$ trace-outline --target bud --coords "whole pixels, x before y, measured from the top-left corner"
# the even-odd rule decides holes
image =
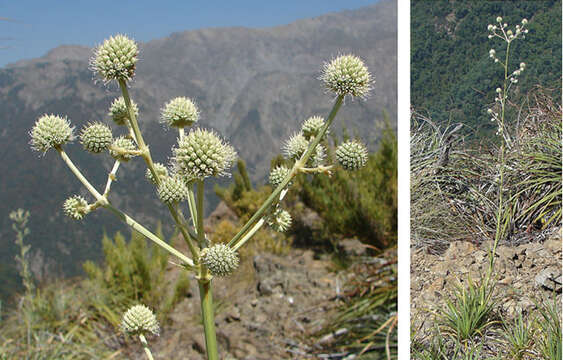
[[[134,335],[151,333],[155,335],[159,335],[160,328],[157,319],[151,310],[145,306],[140,304],[132,307],[123,315],[121,326],[122,331]]]
[[[269,177],[269,183],[273,186],[271,187],[277,188],[282,182],[285,178],[290,173],[290,169],[283,165],[281,165],[276,167],[270,172]]]
[[[319,116],[312,116],[305,121],[302,126],[302,133],[304,137],[308,140],[315,137],[317,135],[321,128],[325,123],[323,118]],[[328,134],[328,130],[325,134],[325,135]]]
[[[488,114],[492,114],[493,112],[493,110],[489,108],[487,111]]]
[[[325,147],[321,144],[318,144],[315,149],[310,159],[309,160],[310,164],[314,167],[322,166],[323,162],[326,157],[326,151]]]
[[[372,78],[367,68],[361,59],[352,55],[344,55],[333,60],[329,63],[325,63],[323,67],[323,74],[319,77],[325,84],[326,88],[333,91],[338,95],[343,96],[347,95],[363,97],[367,96],[371,88]]]
[[[239,266],[239,259],[237,253],[231,248],[223,244],[218,244],[211,247],[205,248],[200,252],[200,259],[201,263],[208,267],[212,275],[221,276],[226,276],[231,274]]]
[[[210,176],[225,176],[232,165],[237,155],[233,147],[223,142],[214,132],[202,129],[194,129],[186,136],[179,140],[178,147],[173,149],[174,155],[173,160],[177,171],[183,177],[185,181],[190,181],[194,179],[203,179]]]
[[[338,146],[335,153],[338,162],[344,169],[349,170],[357,170],[365,166],[368,158],[366,146],[361,143],[357,141],[353,140],[352,141],[348,141]]]
[[[501,88],[496,88],[496,90],[494,90],[498,93],[501,93],[502,89],[501,91]]]
[[[487,28],[490,32],[491,31],[495,29],[494,28],[492,24],[489,24]]]
[[[179,177],[175,176],[176,177],[166,177],[159,186],[157,190],[158,196],[163,203],[170,205],[185,200],[188,196],[188,189],[185,184]]]
[[[526,65],[523,61],[522,63],[521,61],[520,66],[521,71],[523,71],[525,69]]]
[[[268,223],[275,231],[280,232],[284,232],[288,230],[291,226],[292,222],[292,218],[288,211],[279,208],[268,218]]]
[[[82,130],[80,137],[81,142],[85,150],[95,153],[99,153],[105,150],[111,144],[113,140],[111,131],[109,127],[101,123],[94,123],[90,124]]]
[[[293,135],[290,139],[286,141],[283,147],[283,151],[286,158],[295,160],[299,159],[306,150],[308,146],[308,142],[301,132]]]
[[[529,22],[528,21],[525,17],[522,21],[522,24],[525,25]]]
[[[129,113],[127,108],[123,96],[115,99],[111,105],[109,110],[109,114],[108,114],[117,125],[126,125],[129,120]],[[131,101],[131,105],[136,118],[138,116],[139,112],[136,102]]]
[[[182,128],[192,126],[199,118],[199,112],[196,106],[189,98],[183,97],[177,97],[166,104],[161,113],[162,120],[172,127]]]
[[[76,195],[69,198],[64,202],[63,206],[63,210],[66,215],[71,218],[76,220],[80,220],[89,212],[88,205],[85,199],[80,196]]]
[[[132,79],[134,75],[138,52],[137,46],[134,41],[123,35],[117,35],[105,40],[102,45],[98,46],[95,51],[94,56],[91,60],[91,67],[104,81],[108,82],[112,80],[119,80],[128,81]]]
[[[509,31],[508,29],[507,34],[509,37],[513,35],[513,33],[510,29]]]
[[[154,167],[156,171],[157,175],[161,180],[166,177],[168,176],[168,171],[165,165],[156,162],[155,164],[154,162]],[[145,176],[151,183],[156,184],[156,180],[154,178],[151,171],[147,168],[145,175]]]
[[[495,49],[490,49],[489,53],[490,57],[494,57],[494,56],[496,53]]]
[[[116,160],[123,162],[127,162],[136,155],[128,153],[137,150],[134,143],[131,139],[121,136],[115,139],[110,148],[109,154]]]
[[[70,122],[65,118],[54,115],[44,115],[37,120],[30,133],[31,139],[30,144],[33,150],[45,152],[53,147],[60,146],[74,140],[73,127],[70,126]]]
[[[496,20],[499,24],[500,23],[502,22],[502,16],[501,18],[500,16],[496,18]]]

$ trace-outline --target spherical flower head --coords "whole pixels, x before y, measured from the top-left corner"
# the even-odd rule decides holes
[[[348,95],[361,97],[363,98],[367,96],[371,88],[372,78],[367,68],[361,59],[352,55],[345,55],[337,58],[328,63],[324,63],[323,73],[320,78],[324,83],[327,89],[334,91],[337,95],[344,96]]]
[[[105,150],[111,144],[113,140],[112,133],[109,127],[104,124],[100,123],[94,123],[89,125],[83,129],[80,136],[80,140],[85,150],[95,153],[99,153]]]
[[[138,335],[140,334],[144,335],[150,333],[155,335],[159,335],[160,327],[159,329],[159,324],[153,312],[147,307],[144,305],[140,304],[132,307],[123,315],[121,326],[122,331],[132,335]]]
[[[71,218],[76,220],[80,220],[89,212],[88,205],[87,201],[80,196],[76,195],[69,198],[64,202],[63,206],[63,210],[66,215]]]
[[[290,169],[283,165],[279,165],[272,169],[269,175],[269,183],[273,186],[271,187],[277,188],[287,176],[290,172]]]
[[[522,24],[525,25],[529,22],[528,21],[525,17],[522,21]]]
[[[168,170],[165,165],[157,162],[153,164],[156,171],[158,177],[162,180],[166,177],[168,176]],[[156,184],[156,180],[155,180],[151,171],[147,168],[146,173],[145,171],[145,176],[151,183]]]
[[[184,182],[179,177],[175,176],[173,177],[168,177],[164,178],[157,190],[158,196],[162,202],[166,204],[171,205],[184,200],[188,198],[188,189]]]
[[[175,169],[187,182],[196,179],[202,180],[207,177],[214,176],[223,176],[228,175],[227,171],[231,168],[236,158],[236,153],[232,146],[228,145],[221,139],[214,132],[198,128],[193,130],[187,135],[180,139],[177,147],[173,149],[174,154],[173,161]]]
[[[353,140],[352,141],[348,141],[338,146],[335,153],[338,162],[344,169],[349,170],[357,170],[365,166],[367,162],[368,158],[367,150],[365,146],[361,143],[357,141]]]
[[[185,97],[177,97],[166,104],[161,113],[162,120],[172,127],[182,128],[192,126],[199,118],[199,111],[193,101]]]
[[[115,159],[122,162],[126,162],[130,160],[135,155],[128,153],[136,150],[136,146],[132,140],[123,136],[121,136],[115,139],[110,148],[110,155]]]
[[[297,133],[292,136],[287,140],[283,146],[283,152],[286,158],[295,160],[300,158],[307,149],[308,145],[308,141],[302,133]]]
[[[278,208],[269,218],[268,223],[275,231],[280,232],[284,232],[288,230],[291,226],[292,222],[292,218],[288,211]]]
[[[315,149],[315,150],[312,154],[311,158],[309,160],[309,164],[313,166],[314,167],[322,166],[324,161],[326,157],[326,151],[325,147],[321,144],[318,144]]]
[[[319,132],[321,128],[325,123],[324,119],[322,117],[318,116],[312,116],[305,121],[302,126],[302,130],[301,130],[304,137],[308,140],[315,137]],[[329,131],[325,132],[325,136],[329,133],[327,132]]]
[[[226,276],[231,274],[239,266],[239,259],[236,251],[224,244],[218,244],[211,247],[205,248],[201,251],[200,258],[201,263],[208,267],[212,275],[219,276]]]
[[[502,20],[502,16],[501,18],[500,16],[496,18],[496,21],[499,23],[501,23],[503,19]]]
[[[109,109],[109,113],[108,114],[117,125],[126,125],[129,120],[129,113],[125,101],[123,97],[119,97],[114,100],[111,105]],[[138,116],[139,112],[137,104],[131,100],[131,105],[136,118]]]
[[[31,139],[30,143],[32,148],[37,151],[45,152],[51,148],[63,145],[73,140],[74,138],[73,131],[73,127],[70,126],[70,122],[65,118],[54,115],[43,115],[37,120],[30,133]]]
[[[104,81],[109,82],[112,80],[118,80],[128,81],[133,78],[137,61],[138,49],[134,41],[123,35],[116,35],[107,39],[99,46],[95,50],[94,56],[91,60],[91,67]]]

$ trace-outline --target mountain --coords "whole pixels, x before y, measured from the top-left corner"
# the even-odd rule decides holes
[[[427,114],[438,123],[462,122],[471,128],[473,133],[490,136],[497,130],[494,124],[490,122],[487,110],[494,101],[496,88],[502,86],[503,69],[489,58],[489,49],[495,48],[500,57],[504,56],[505,43],[498,38],[488,39],[487,24],[495,24],[497,16],[501,16],[511,29],[523,19],[527,18],[529,32],[524,39],[518,39],[511,43],[510,64],[511,71],[516,70],[521,62],[526,62],[526,69],[520,77],[511,99],[515,104],[526,106],[526,93],[537,85],[556,90],[557,101],[561,101],[562,38],[561,33],[562,9],[561,0],[519,1],[413,1],[411,15],[411,102],[415,110]],[[509,117],[514,118],[519,115],[514,111]]]
[[[195,99],[202,113],[200,126],[217,130],[228,140],[247,163],[253,181],[260,183],[268,171],[270,158],[279,153],[282,142],[299,129],[301,121],[312,115],[326,116],[335,97],[323,90],[318,79],[322,63],[340,54],[353,53],[363,58],[375,77],[374,91],[368,100],[347,100],[335,122],[337,130],[343,126],[360,134],[373,150],[377,140],[383,111],[387,111],[394,123],[396,118],[397,8],[394,0],[382,0],[371,6],[297,21],[288,25],[262,29],[236,28],[218,28],[181,32],[140,44],[140,58],[135,79],[131,85],[131,95],[140,107],[140,125],[150,146],[155,161],[166,162],[177,135],[159,123],[159,109],[174,96],[187,96]],[[13,280],[15,247],[8,217],[10,211],[19,207],[31,210],[30,235],[26,240],[37,254],[57,272],[75,274],[84,259],[98,259],[102,233],[126,228],[105,211],[96,211],[78,223],[62,215],[61,205],[68,196],[75,194],[89,196],[52,150],[44,156],[30,150],[28,133],[38,117],[46,113],[65,114],[77,130],[90,121],[109,121],[107,114],[109,105],[120,92],[116,85],[105,86],[101,81],[95,81],[87,65],[93,49],[77,46],[60,46],[41,58],[17,62],[0,69],[0,155],[0,223],[1,259],[0,278]],[[173,232],[168,214],[158,201],[154,190],[144,179],[144,163],[138,158],[120,167],[110,198],[113,204],[152,228],[162,218],[165,232]],[[113,160],[106,154],[97,156],[83,152],[76,142],[66,148],[70,156],[97,188],[104,185]],[[120,131],[113,125],[114,135]],[[213,199],[209,196],[208,202],[212,207]],[[207,186],[210,196],[212,186]]]

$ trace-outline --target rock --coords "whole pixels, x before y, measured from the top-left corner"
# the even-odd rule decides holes
[[[561,273],[561,269],[556,267],[548,267],[539,272],[534,278],[536,285],[548,289],[546,290],[554,291],[560,293],[562,289],[561,284],[562,277]]]

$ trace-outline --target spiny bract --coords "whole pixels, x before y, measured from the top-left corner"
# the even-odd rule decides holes
[[[372,78],[367,68],[361,59],[352,55],[344,55],[336,58],[329,63],[325,63],[323,67],[323,73],[320,78],[328,89],[333,91],[338,95],[343,96],[348,95],[362,97],[366,97],[371,89]]]
[[[140,304],[132,307],[122,316],[121,329],[125,332],[134,335],[151,333],[158,336],[160,330],[158,321],[152,311],[144,305]]]
[[[188,189],[185,184],[179,177],[175,176],[176,177],[168,177],[164,178],[157,190],[158,195],[161,201],[169,205],[185,200],[188,196]]]
[[[91,66],[94,71],[107,82],[114,80],[119,80],[128,81],[132,79],[134,75],[137,60],[138,50],[136,42],[123,35],[117,35],[104,40],[103,44],[97,47],[95,51],[94,56],[91,61]]]
[[[114,100],[111,105],[109,109],[109,113],[108,114],[117,125],[126,125],[129,120],[129,113],[125,101],[123,97],[119,97]],[[137,117],[139,113],[138,107],[135,102],[131,101],[132,110],[133,110],[135,117]]]
[[[111,144],[113,140],[111,131],[109,127],[104,124],[100,123],[94,123],[90,124],[82,130],[80,137],[81,142],[85,150],[95,153],[99,153],[105,150]]]
[[[31,139],[30,143],[32,148],[37,151],[45,152],[53,147],[60,146],[74,139],[73,131],[73,127],[70,126],[70,122],[65,118],[54,115],[42,115],[36,122],[30,133]]]
[[[338,163],[344,168],[348,170],[357,170],[365,166],[367,162],[368,158],[368,154],[365,145],[357,141],[352,140],[341,144],[337,148],[335,153]]]
[[[283,165],[278,165],[280,166],[277,166],[273,169],[272,170],[269,175],[269,183],[273,186],[271,187],[277,188],[277,187],[289,173],[291,171],[287,167]],[[290,185],[289,183],[288,186]]]
[[[136,146],[132,140],[123,136],[121,136],[114,140],[111,146],[110,150],[110,154],[113,158],[122,162],[127,162],[136,155],[129,153],[136,150]]]
[[[165,165],[161,164],[162,163],[154,162],[154,167],[158,177],[162,180],[166,177],[168,176],[168,170]],[[156,184],[156,181],[153,176],[151,171],[147,168],[146,173],[145,171],[145,176],[151,183]]]
[[[161,113],[162,120],[172,127],[182,128],[192,126],[199,118],[199,111],[193,101],[185,97],[177,97],[166,104]]]
[[[212,275],[221,276],[226,276],[232,273],[239,265],[239,259],[237,253],[232,249],[224,244],[218,244],[211,247],[205,248],[201,251],[200,259],[202,263],[208,267]]]
[[[233,147],[223,142],[214,132],[202,129],[194,129],[186,136],[179,140],[178,147],[173,149],[174,155],[173,161],[177,171],[186,181],[190,181],[194,179],[202,180],[207,177],[212,176],[224,176],[233,163],[236,158],[236,153]]]
[[[81,220],[88,212],[88,204],[86,200],[80,196],[76,195],[69,198],[64,202],[63,206],[63,210],[66,215],[76,220]]]
[[[302,126],[302,132],[304,137],[308,140],[315,137],[318,133],[321,128],[325,123],[323,118],[319,116],[314,116],[310,117],[306,120],[305,121]],[[328,133],[328,129],[326,133],[325,131],[325,137]]]

